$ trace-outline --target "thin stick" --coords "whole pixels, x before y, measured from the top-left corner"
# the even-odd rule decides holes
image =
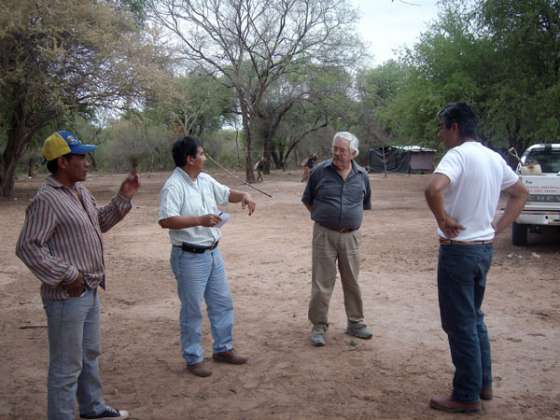
[[[215,164],[226,172],[226,173],[240,181],[244,184],[270,198],[273,196],[261,190],[234,174],[219,163],[214,159],[205,151],[205,156],[208,158]]]

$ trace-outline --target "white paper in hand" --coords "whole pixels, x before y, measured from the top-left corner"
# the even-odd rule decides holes
[[[221,219],[222,220],[213,227],[220,228],[230,219],[230,214],[225,212],[219,212],[218,215]]]

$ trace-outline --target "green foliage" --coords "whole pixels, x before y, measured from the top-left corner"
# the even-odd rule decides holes
[[[307,144],[303,150],[314,150],[319,146],[314,143],[322,141],[311,134],[329,125],[331,130],[338,129],[349,129],[357,124],[356,116],[357,102],[352,98],[353,92],[353,78],[350,72],[340,66],[307,64],[301,73],[293,73],[281,79],[270,88],[267,96],[263,102],[272,109],[275,105],[280,109],[282,105],[289,105],[279,120],[275,130],[270,136],[272,141],[272,157],[277,167],[285,167],[289,157],[296,147],[299,149],[304,139]]]
[[[408,74],[405,66],[394,61],[390,61],[382,65],[372,69],[365,69],[359,72],[356,78],[356,85],[359,103],[358,116],[359,137],[369,145],[380,144],[384,144],[390,141],[394,131],[391,127],[391,119],[385,113],[391,101],[398,95],[402,88]]]
[[[469,13],[448,7],[440,16],[440,20],[427,32],[422,35],[414,50],[408,52],[405,58],[406,79],[400,83],[396,95],[387,101],[387,106],[380,111],[380,119],[387,125],[397,142],[422,144],[432,146],[437,145],[435,116],[445,103],[459,100],[475,103],[486,93],[480,78],[488,68],[489,50],[488,43],[478,38],[471,30]]]
[[[146,0],[116,0],[120,3],[132,13],[138,23],[138,24],[142,24],[146,21],[147,9]]]
[[[205,150],[209,156],[223,166],[231,168],[241,168],[243,161],[243,144],[238,133],[234,130],[228,129],[220,129],[222,130],[212,131],[205,135],[202,139]],[[215,166],[209,159],[207,162],[207,167],[213,167]]]
[[[376,117],[398,142],[411,142],[432,146],[437,145],[435,115],[447,103],[453,101],[465,101],[472,104],[480,117],[480,136],[496,146],[515,146],[520,150],[533,142],[560,138],[560,101],[558,96],[560,79],[560,3],[556,0],[485,0],[470,6],[457,1],[445,1],[439,19],[430,30],[423,34],[414,49],[408,51],[403,61],[404,80],[378,110]],[[380,105],[373,101],[367,105],[373,107]]]
[[[486,125],[493,134],[507,139],[509,144],[522,149],[531,143],[545,140],[560,139],[560,102],[558,94],[560,87],[560,2],[556,0],[487,0],[478,4],[480,30],[484,32],[496,50],[494,58],[496,63],[489,92],[492,98],[488,102],[487,111],[490,117]]]
[[[244,164],[249,181],[254,157],[271,156],[280,168],[312,151],[327,157],[333,132],[340,130],[353,131],[365,147],[389,143],[412,143],[437,147],[435,114],[449,101],[469,101],[479,116],[480,137],[496,146],[516,146],[518,150],[533,142],[560,139],[560,0],[443,0],[438,20],[401,59],[370,69],[357,69],[361,47],[354,31],[355,14],[348,1],[324,0],[270,1],[266,2],[197,0],[190,2],[127,0],[37,2],[0,0],[0,181],[3,195],[15,161],[33,156],[43,139],[52,131],[63,127],[75,130],[83,140],[100,144],[96,162],[102,169],[127,170],[131,157],[139,157],[141,170],[167,169],[172,166],[169,150],[174,139],[184,133],[201,137],[212,156],[229,165]],[[185,59],[184,75],[173,77],[165,48],[155,49],[146,11],[180,40],[180,56]],[[99,106],[126,113],[107,124],[92,121]],[[241,123],[242,133],[222,128]],[[175,18],[184,23],[175,27]]]
[[[206,133],[220,129],[224,124],[231,121],[234,107],[234,98],[232,90],[226,86],[223,81],[207,74],[195,71],[182,76],[171,79],[167,87],[158,91],[156,96],[152,100],[146,110],[145,116],[150,119],[166,125],[177,133],[187,134],[199,137]]]
[[[132,160],[136,160],[140,171],[151,171],[167,169],[174,167],[171,155],[171,148],[176,136],[164,126],[144,124],[142,120],[137,119],[122,119],[115,121],[101,132],[99,139],[101,144],[95,154],[99,168],[114,171],[125,172],[131,168]]]
[[[225,160],[228,164],[232,163],[233,149],[223,144],[221,140],[232,137],[225,131],[219,131],[223,124],[231,118],[232,92],[220,81],[208,75],[195,72],[183,76],[170,79],[151,97],[148,107],[142,112],[130,110],[104,128],[100,136],[102,144],[97,154],[100,168],[121,171],[129,169],[131,159],[137,159],[140,170],[147,171],[161,170],[172,168],[171,148],[174,141],[180,136],[191,135],[202,139],[209,154],[216,158]]]
[[[126,9],[116,7],[113,1],[63,0],[54,2],[45,0],[34,1],[24,0],[18,2],[0,0],[0,48],[2,55],[0,62],[0,129],[5,137],[5,146],[0,157],[0,195],[10,195],[13,191],[13,184],[16,163],[41,130],[64,121],[66,116],[76,114],[89,115],[98,107],[109,106],[115,109],[128,107],[135,103],[141,103],[147,90],[166,75],[159,70],[166,60],[158,54],[165,52],[163,48],[156,50],[145,32],[140,31],[139,27]]]

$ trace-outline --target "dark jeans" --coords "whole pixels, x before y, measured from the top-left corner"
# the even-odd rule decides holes
[[[438,292],[441,320],[443,329],[448,336],[452,360],[455,367],[455,373],[453,381],[453,398],[458,401],[469,402],[478,402],[481,388],[491,385],[492,381],[490,344],[481,306],[485,292],[486,276],[490,268],[493,252],[492,244],[482,244],[480,245],[441,245],[439,250],[438,273]]]

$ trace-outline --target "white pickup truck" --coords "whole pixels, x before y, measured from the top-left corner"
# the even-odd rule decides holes
[[[560,226],[560,143],[557,144],[536,144],[531,146],[525,151],[520,159],[517,171],[521,177],[522,181],[529,191],[529,196],[524,208],[512,227],[512,244],[518,246],[528,245],[528,232],[540,232],[546,226]]]

